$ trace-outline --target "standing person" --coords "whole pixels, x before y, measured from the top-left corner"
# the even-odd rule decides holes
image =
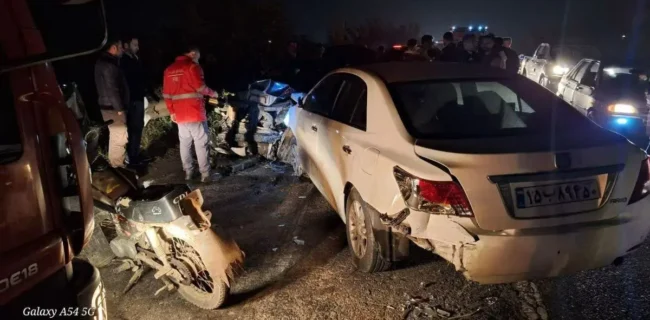
[[[125,75],[130,95],[130,101],[126,108],[126,122],[128,134],[127,153],[126,163],[130,166],[139,166],[142,162],[150,160],[143,157],[140,152],[141,141],[144,124],[144,114],[145,96],[152,91],[148,85],[143,65],[138,55],[139,49],[139,40],[135,37],[129,37],[124,39],[123,43],[124,49],[124,54],[121,59],[121,66]]]
[[[482,48],[483,52],[483,56],[481,58],[483,64],[489,66],[504,69],[506,69],[506,65],[507,57],[501,45],[496,43],[496,38],[493,34],[489,34],[485,36],[484,35]]]
[[[457,48],[454,41],[453,33],[449,32],[445,32],[443,36],[443,47],[442,52],[440,57],[440,61],[447,62],[455,62],[457,59],[456,55],[457,51]]]
[[[439,49],[434,46],[434,42],[433,37],[432,35],[424,35],[421,39],[421,44],[419,49],[422,56],[429,60],[433,60],[438,58],[440,55]]]
[[[405,51],[403,56],[403,60],[408,61],[419,61],[428,60],[421,55],[419,50],[417,47],[417,40],[415,39],[409,39],[407,42],[407,50]]]
[[[192,154],[192,143],[194,143],[195,150],[202,182],[207,182],[211,181],[210,172],[209,149],[209,136],[205,106],[204,96],[218,97],[217,93],[205,85],[203,71],[198,63],[200,58],[200,51],[197,47],[191,46],[164,71],[163,88],[163,96],[172,120],[178,125],[181,158],[186,180],[191,180],[194,175],[194,170]]]
[[[125,110],[129,103],[129,90],[123,73],[119,66],[119,60],[123,53],[122,41],[118,40],[112,40],[108,42],[106,49],[100,56],[95,65],[94,77],[98,96],[98,101],[104,121],[114,120],[109,127],[109,145],[108,156],[111,166],[116,167],[124,167],[125,147],[128,135],[126,125]]]
[[[512,43],[512,38],[510,37],[504,37],[503,40],[503,46],[506,48],[511,49]]]
[[[496,37],[495,41],[496,46],[501,48],[501,50],[505,53],[506,59],[506,65],[505,70],[511,73],[516,74],[519,69],[519,58],[517,52],[511,49],[510,47],[512,43],[510,39],[508,45],[506,45],[506,38],[502,38]]]
[[[472,34],[466,34],[463,38],[462,43],[462,47],[458,47],[457,57],[457,61],[462,63],[475,64],[480,63],[480,56],[478,52],[477,41],[476,36]]]

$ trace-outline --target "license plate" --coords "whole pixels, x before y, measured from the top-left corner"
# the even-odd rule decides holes
[[[538,186],[515,188],[517,208],[527,208],[541,206],[545,206],[592,200],[600,198],[600,193],[599,186],[596,180],[588,180],[584,181],[580,181],[567,183]]]

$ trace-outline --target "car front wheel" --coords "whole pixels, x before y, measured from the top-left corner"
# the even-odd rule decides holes
[[[382,256],[380,244],[376,240],[373,231],[371,217],[367,205],[356,190],[352,188],[346,206],[346,224],[348,244],[352,256],[353,262],[357,270],[368,273],[378,272],[388,270],[391,266],[391,262]]]

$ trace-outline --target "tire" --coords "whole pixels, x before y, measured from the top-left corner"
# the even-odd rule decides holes
[[[370,214],[370,210],[354,187],[350,192],[346,205],[346,233],[349,247],[352,257],[353,262],[357,270],[367,273],[381,272],[390,269],[392,265],[391,261],[385,259],[380,252],[384,251],[379,242],[375,240],[372,225],[372,220]]]
[[[209,310],[216,309],[222,306],[229,294],[229,288],[222,280],[217,280],[214,286],[212,293],[208,294],[199,292],[193,286],[179,285],[178,292],[182,298],[199,308]]]
[[[228,285],[218,278],[209,274],[202,258],[195,249],[185,242],[174,237],[172,248],[172,266],[177,270],[189,278],[189,283],[177,283],[178,287],[178,292],[183,299],[200,308],[209,310],[219,308],[225,301],[229,294],[229,289]],[[179,251],[175,248],[181,248]],[[182,254],[177,253],[182,251]]]

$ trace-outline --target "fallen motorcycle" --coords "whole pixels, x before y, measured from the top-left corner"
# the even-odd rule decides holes
[[[93,196],[97,207],[111,213],[110,225],[116,233],[110,243],[111,250],[122,263],[115,271],[120,272],[130,270],[134,273],[123,292],[127,292],[142,276],[147,266],[156,271],[154,277],[162,281],[163,285],[156,293],[176,290],[187,301],[203,309],[214,309],[220,307],[228,296],[231,282],[235,273],[242,266],[244,255],[235,242],[217,235],[210,222],[211,212],[202,210],[203,199],[200,190],[192,190],[186,185],[155,185],[145,188],[139,187],[133,173],[124,169],[108,167],[105,171],[93,173]]]

